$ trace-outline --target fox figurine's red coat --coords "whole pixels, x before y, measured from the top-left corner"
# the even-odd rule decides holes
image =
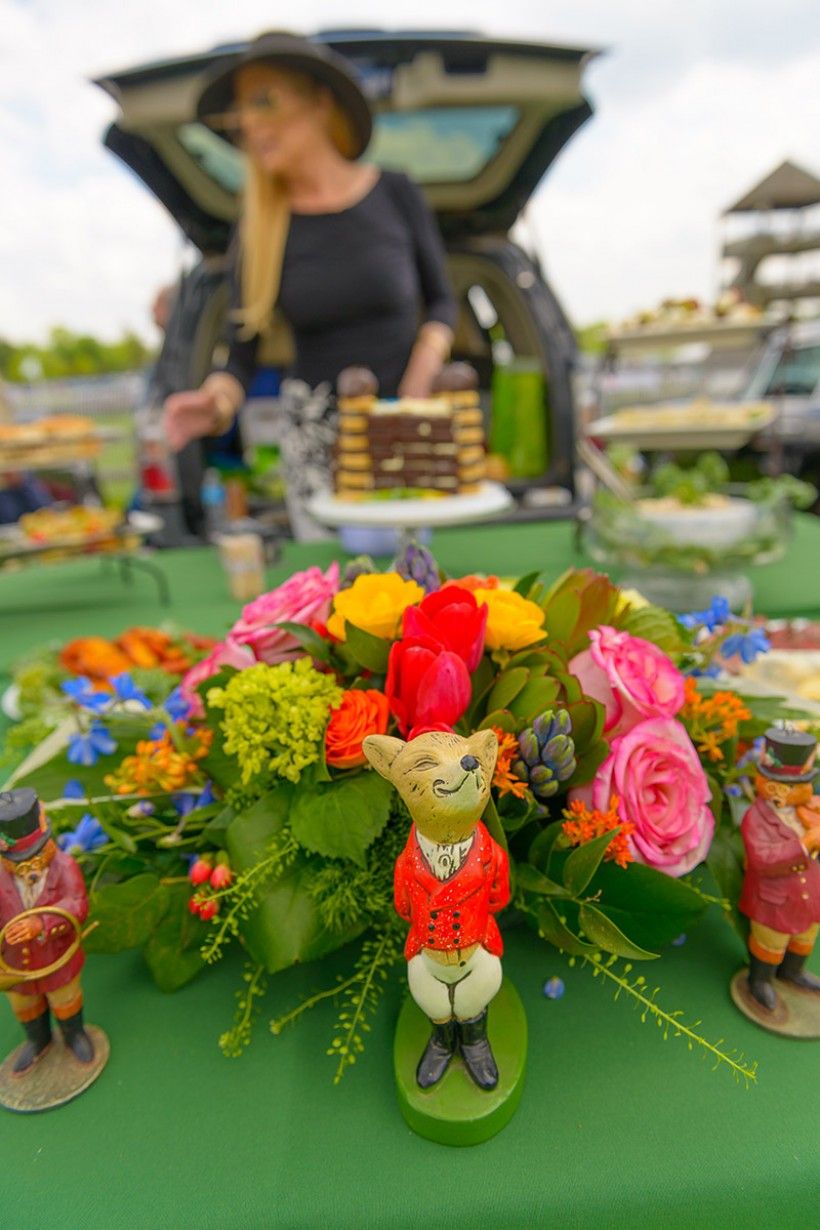
[[[420,849],[415,824],[411,828],[407,844],[396,862],[394,884],[396,909],[401,918],[411,924],[404,950],[408,961],[424,948],[450,952],[479,942],[489,953],[501,957],[504,945],[494,915],[508,904],[510,894],[508,857],[490,835],[485,826],[478,822],[469,856],[452,877],[443,882],[434,876]]]

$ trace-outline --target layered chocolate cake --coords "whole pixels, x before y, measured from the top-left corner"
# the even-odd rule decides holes
[[[338,382],[339,429],[334,458],[335,489],[339,496],[352,499],[395,498],[406,496],[467,494],[478,490],[485,476],[485,456],[483,419],[477,391],[477,374],[469,365],[455,362],[441,371],[430,398],[379,400],[376,377],[365,368],[349,368],[340,374]]]

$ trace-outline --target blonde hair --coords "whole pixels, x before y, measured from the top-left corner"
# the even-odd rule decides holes
[[[240,326],[240,336],[246,339],[261,333],[269,326],[280,287],[283,258],[290,222],[290,211],[287,193],[279,178],[270,174],[252,158],[248,156],[240,223],[241,306],[234,314]],[[328,136],[340,153],[348,159],[352,158],[355,142],[352,126],[347,116],[334,100],[329,117]],[[277,69],[295,90],[307,97],[314,97],[323,87],[304,74]]]

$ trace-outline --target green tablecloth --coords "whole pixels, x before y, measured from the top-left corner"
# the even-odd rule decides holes
[[[522,995],[531,1028],[529,1071],[521,1107],[501,1136],[472,1150],[454,1151],[420,1140],[405,1127],[394,1101],[390,1048],[401,992],[398,980],[390,987],[364,1055],[338,1088],[332,1085],[333,1061],[325,1055],[334,1013],[327,1002],[276,1039],[267,1033],[266,1022],[349,966],[349,952],[277,977],[272,983],[251,1049],[239,1061],[222,1058],[215,1040],[229,1022],[239,966],[228,960],[173,997],[155,990],[136,955],[89,959],[85,983],[90,1018],[104,1025],[113,1043],[110,1064],[98,1083],[77,1102],[47,1115],[2,1118],[2,1227],[208,1228],[259,1227],[562,1227],[802,1227],[816,1224],[820,1150],[817,1105],[820,1046],[770,1037],[740,1016],[729,1001],[727,982],[744,957],[741,947],[716,914],[646,974],[664,1006],[702,1020],[701,1033],[760,1062],[758,1084],[747,1090],[660,1031],[591,976],[524,931],[508,932],[505,969]],[[89,562],[0,578],[0,670],[26,646],[81,633],[113,633],[132,623],[160,620],[153,589],[143,578],[128,592]],[[449,570],[558,571],[575,561],[568,526],[548,525],[441,533],[433,545]],[[820,613],[820,580],[816,568],[820,523],[800,518],[790,558],[754,575],[759,607],[773,614]],[[215,560],[207,551],[162,556],[173,591],[172,619],[217,634],[235,617]],[[310,562],[326,563],[333,547],[291,548],[270,581]],[[6,1012],[0,1014],[0,1054],[17,1042],[17,1027]],[[553,974],[565,979],[567,993],[557,1002],[542,997],[541,984]]]

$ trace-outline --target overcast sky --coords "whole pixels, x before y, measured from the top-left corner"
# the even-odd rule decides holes
[[[480,32],[607,49],[588,69],[585,81],[596,114],[570,143],[542,183],[527,213],[525,233],[537,246],[556,290],[575,323],[619,318],[670,295],[713,297],[717,285],[718,212],[787,156],[820,173],[820,6],[810,0],[693,0],[684,5],[644,0],[508,0]],[[156,286],[172,278],[184,254],[176,228],[167,214],[99,143],[115,105],[87,79],[102,72],[292,25],[291,9],[256,0],[175,0],[0,0],[0,335],[15,340],[43,337],[54,323],[112,338],[127,326],[150,338],[148,307]],[[300,0],[299,30],[346,27],[441,28],[442,0]],[[447,0],[447,29],[475,29],[476,0]]]

